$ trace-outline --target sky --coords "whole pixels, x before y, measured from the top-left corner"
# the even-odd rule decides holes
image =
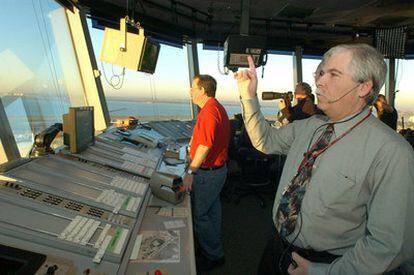
[[[80,86],[68,87],[70,83],[80,83],[79,78],[64,73],[70,68],[72,73],[74,65],[73,53],[67,47],[67,43],[61,43],[65,37],[53,28],[58,22],[55,10],[60,7],[54,2],[49,0],[45,1],[25,0],[20,1],[2,0],[0,11],[0,22],[2,26],[0,33],[2,40],[0,44],[0,94],[11,92],[27,92],[48,93],[53,90],[58,90],[58,94],[62,95],[64,89],[68,90],[71,94],[78,90],[77,98],[81,99]],[[99,59],[103,36],[103,31],[91,27],[90,19],[88,21],[90,33],[95,54],[97,58],[98,67],[102,73],[101,77],[106,97],[126,97],[138,100],[142,99],[159,100],[189,100],[190,79],[189,79],[186,48],[176,48],[162,44],[155,74],[151,75],[126,69],[122,88],[114,89],[108,85],[103,73],[115,83],[120,79],[116,75],[123,71],[120,67],[107,64],[102,65]],[[294,89],[293,76],[293,63],[291,55],[269,55],[268,62],[263,71],[264,77],[259,79],[258,92],[265,91],[286,92]],[[198,47],[200,69],[200,73],[210,74],[218,80],[217,96],[220,100],[238,102],[238,92],[232,73],[224,76],[219,72],[223,70],[223,52],[204,50],[200,43]],[[396,107],[401,110],[414,111],[414,86],[410,77],[414,74],[414,60],[397,61],[397,86]],[[312,75],[319,61],[317,60],[303,59],[303,79],[315,88]],[[15,24],[15,18],[21,18],[21,24]],[[258,75],[262,76],[262,68],[258,68]],[[9,65],[13,63],[13,71]]]

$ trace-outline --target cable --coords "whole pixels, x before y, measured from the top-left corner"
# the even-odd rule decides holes
[[[403,76],[404,63],[403,62],[401,59],[397,59],[396,74],[396,80],[395,87],[394,91],[400,90],[398,88],[398,86]]]
[[[65,95],[64,97],[63,91],[61,91],[59,83],[58,78],[56,67],[55,59],[53,55],[52,46],[52,44],[48,34],[47,28],[47,24],[44,15],[43,17],[44,11],[43,13],[44,9],[41,0],[37,1],[39,2],[40,10],[42,11],[41,15],[43,23],[45,29],[45,33],[50,51],[51,64],[52,64],[51,68],[53,68],[52,73],[55,83],[54,83],[56,87],[58,96],[60,100],[59,103],[62,115],[65,111],[63,105]],[[67,95],[66,98],[67,100]]]
[[[108,79],[102,60],[101,62],[101,66],[104,77],[106,83],[114,89],[117,90],[121,89],[123,87],[125,76],[125,67],[122,68],[122,72],[118,74],[114,73],[114,68],[113,64],[111,68],[112,72],[112,76]],[[138,0],[134,3],[134,6],[132,12],[132,17],[130,20],[129,15],[129,2],[130,1],[126,0],[126,24],[133,26],[138,29],[140,28],[140,22],[135,22],[134,15],[135,17],[135,9],[136,5],[138,2]]]
[[[288,252],[293,246],[293,244],[297,239],[300,234],[302,227],[302,213],[303,212],[299,211],[299,216],[300,220],[298,233],[297,233],[292,242],[287,241],[285,237],[285,241],[290,244],[288,246],[288,247],[284,249],[280,257],[279,256],[278,267],[281,274],[286,274],[283,272],[283,268],[282,266],[284,258],[286,257]],[[282,243],[282,236],[281,238],[281,245]],[[293,260],[294,259],[291,259],[291,263]]]
[[[42,42],[42,44],[47,62],[51,74],[53,79],[56,80],[56,74],[54,68],[53,70],[52,62],[49,57],[48,52],[48,50],[46,46],[47,44],[51,49],[50,44],[51,43],[47,43],[43,33],[40,25],[40,21],[38,13],[40,14],[41,14],[42,8],[39,6],[40,11],[38,12],[36,6],[34,2],[34,0],[31,0],[36,20],[37,25]],[[58,97],[61,97],[61,94],[59,92],[59,87],[57,86],[57,82],[52,80],[52,85],[55,87]],[[46,26],[43,17],[43,22],[45,29],[45,33],[46,31]],[[39,1],[38,5],[41,5]],[[61,109],[63,109],[62,105],[61,107],[60,105]]]
[[[217,46],[217,62],[218,70],[221,75],[228,75],[229,73],[229,72],[228,68],[224,66],[224,63],[223,66],[224,71],[223,69],[222,71],[222,68],[220,64],[220,43],[218,43]],[[223,57],[224,55],[224,48],[223,50]]]
[[[156,118],[159,119],[160,119],[160,115],[158,105],[157,96],[156,93],[155,82],[152,75],[148,75],[149,79],[151,93],[153,104],[152,105],[153,109],[154,116],[158,117]],[[157,103],[155,104],[153,103]]]
[[[312,134],[312,135],[307,147],[306,152],[308,152],[313,141],[316,133],[319,129],[330,124],[336,125],[339,124],[347,122],[353,119],[362,113],[365,109],[364,107],[361,111],[347,119],[343,121],[335,122],[332,123],[332,122],[325,123],[317,127]]]
[[[32,158],[33,158],[32,153],[35,147],[35,143],[36,145],[35,141],[34,141],[28,154],[27,157]]]
[[[126,15],[129,16],[129,2],[130,1],[126,0]]]
[[[279,256],[278,266],[280,273],[284,274],[282,267],[283,261],[287,255],[288,251],[290,250],[293,245],[293,244],[297,239],[300,234],[302,227],[302,221],[303,223],[302,217],[302,213],[303,212],[299,211],[299,216],[300,220],[298,233],[297,233],[292,242],[290,242],[285,239],[285,241],[289,243],[288,247],[284,249],[280,257]],[[332,123],[325,123],[317,127],[314,131],[311,138],[306,151],[308,152],[311,145],[314,139],[316,132],[323,127],[330,124],[336,125],[334,124],[339,124],[347,122],[351,120],[363,112],[366,109],[362,109],[361,111],[347,119],[343,121]],[[281,243],[283,243],[282,241],[281,239]]]
[[[113,64],[112,67],[112,71],[113,75],[111,76],[110,80],[108,80],[104,66],[102,60],[101,62],[101,67],[104,77],[106,83],[114,89],[117,90],[121,89],[123,85],[125,76],[125,67],[122,68],[122,72],[119,74],[115,74],[113,70]],[[113,83],[115,78],[116,81],[117,79],[117,83]]]
[[[135,10],[138,3],[140,3],[142,10],[143,8],[143,12],[145,15],[145,11],[143,7],[141,2],[139,1],[141,0],[136,0],[133,6],[132,15],[132,19],[134,23],[135,21]]]
[[[115,78],[118,81],[116,85],[115,83],[114,86],[117,86],[119,90],[123,85],[123,84],[125,73],[125,67],[122,68],[122,72],[120,74],[116,74],[114,71],[114,67],[113,65],[111,66],[112,74],[113,74],[110,80],[112,84]],[[122,75],[122,80],[121,78]]]

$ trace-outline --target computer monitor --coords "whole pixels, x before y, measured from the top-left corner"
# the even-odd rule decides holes
[[[94,116],[93,107],[70,107],[68,114],[63,115],[63,122],[64,144],[69,147],[71,153],[79,153],[86,149],[90,145],[94,143]]]
[[[160,44],[157,42],[151,40],[151,39],[147,38],[146,41],[145,46],[140,62],[139,69],[137,70],[144,72],[152,74],[154,73],[156,68],[158,56],[159,56]]]
[[[0,266],[1,274],[15,274],[19,275],[28,274],[35,274],[45,261],[46,257],[45,255],[29,251],[19,249],[3,245],[0,245]]]

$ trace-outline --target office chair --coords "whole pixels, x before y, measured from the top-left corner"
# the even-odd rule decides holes
[[[253,195],[259,199],[261,208],[266,208],[266,203],[265,196],[273,197],[276,189],[276,179],[275,171],[271,168],[277,157],[276,155],[267,155],[253,148],[245,147],[241,147],[238,151],[238,160],[237,162],[241,170],[241,176],[235,188],[236,197],[235,202],[239,203],[242,198],[249,195]]]
[[[237,113],[234,119],[230,119],[230,140],[228,148],[228,155],[229,159],[227,163],[228,170],[227,177],[226,181],[221,192],[221,197],[224,201],[229,202],[231,201],[231,197],[234,192],[234,188],[235,166],[234,164],[238,154],[238,141],[237,141],[242,125],[241,126],[242,121],[238,118]]]
[[[243,126],[238,139],[238,146],[236,161],[241,171],[238,179],[234,187],[234,192],[236,195],[235,203],[239,203],[242,198],[249,195],[253,195],[259,199],[261,208],[267,207],[266,206],[265,196],[269,196],[273,197],[275,193],[277,185],[276,181],[277,177],[274,164],[277,164],[276,168],[279,173],[280,157],[277,155],[267,155],[255,149],[252,145],[246,131]]]
[[[414,130],[413,130],[409,128],[405,129],[403,129],[399,132],[410,144],[413,148],[414,150]]]

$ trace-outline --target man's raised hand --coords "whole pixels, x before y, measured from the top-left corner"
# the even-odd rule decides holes
[[[237,83],[240,95],[242,99],[249,99],[254,98],[256,97],[257,87],[257,75],[253,59],[250,55],[247,58],[249,66],[249,69],[244,69],[234,73],[234,77],[237,81]]]

